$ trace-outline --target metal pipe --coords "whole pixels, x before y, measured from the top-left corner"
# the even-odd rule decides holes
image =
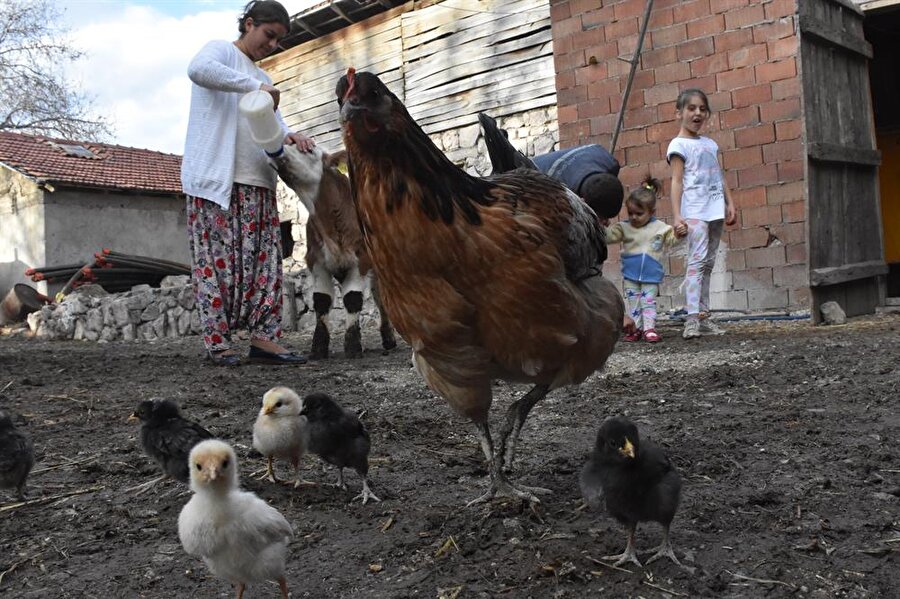
[[[613,136],[610,149],[610,154],[614,153],[618,138],[623,122],[625,110],[632,86],[635,73],[640,56],[653,4],[653,0],[648,0],[646,6],[637,44],[631,64],[629,76],[626,85]]]

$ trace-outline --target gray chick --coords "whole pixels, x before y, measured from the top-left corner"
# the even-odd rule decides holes
[[[16,429],[10,415],[5,411],[0,411],[0,488],[16,488],[18,498],[23,499],[25,495],[25,489],[27,477],[34,463],[33,445],[29,436],[25,433]]]

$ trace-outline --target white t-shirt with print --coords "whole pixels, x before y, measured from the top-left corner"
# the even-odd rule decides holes
[[[670,143],[667,150],[667,161],[671,163],[671,157],[678,154],[684,161],[683,188],[681,202],[681,217],[709,221],[725,219],[725,202],[723,178],[718,158],[718,147],[715,141],[707,137],[701,136],[696,138],[675,137]]]

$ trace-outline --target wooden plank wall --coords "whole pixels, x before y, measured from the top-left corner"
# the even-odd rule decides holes
[[[414,1],[329,35],[285,51],[260,63],[282,92],[281,112],[290,126],[313,136],[329,151],[341,146],[334,90],[337,81],[349,66],[377,73],[399,98],[427,133],[432,134],[477,123],[477,112],[486,110],[494,116],[503,116],[557,104],[548,0],[447,0],[427,5]]]
[[[867,55],[872,52],[864,38],[862,18],[852,6],[838,0],[812,0],[800,3],[801,55],[807,150],[809,267],[813,299],[812,313],[815,319],[819,317],[819,306],[826,301],[837,300],[849,315],[871,313],[879,302],[877,278],[854,278],[864,271],[853,266],[883,260],[876,167],[879,162],[874,140],[867,63]],[[816,286],[817,274],[836,269],[845,273],[843,280]]]

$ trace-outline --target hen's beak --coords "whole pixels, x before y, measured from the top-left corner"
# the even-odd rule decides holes
[[[139,420],[135,413],[133,413],[127,418],[127,422],[131,423]]]
[[[630,440],[626,436],[624,445],[619,449],[620,454],[626,457],[633,459],[635,456],[634,447]]]

